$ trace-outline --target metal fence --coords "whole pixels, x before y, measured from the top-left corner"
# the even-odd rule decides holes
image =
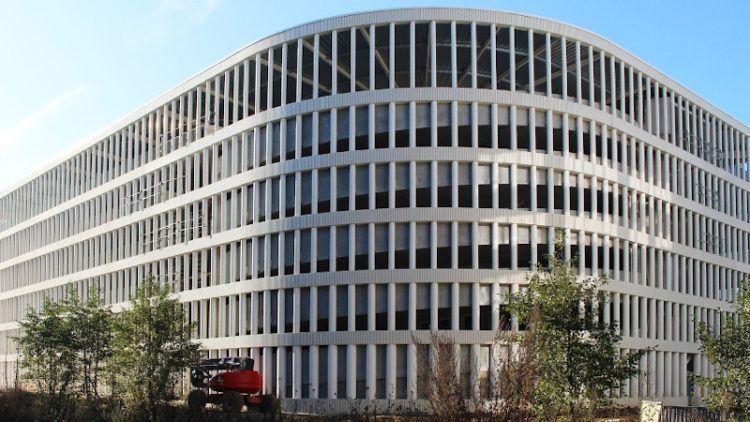
[[[661,409],[660,420],[662,422],[721,422],[722,420],[719,414],[702,407],[688,407],[666,406]]]

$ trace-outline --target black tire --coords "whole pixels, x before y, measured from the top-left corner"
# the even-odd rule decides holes
[[[244,398],[239,392],[233,391],[228,391],[223,394],[222,402],[223,410],[227,413],[233,414],[240,413],[245,403]]]
[[[278,401],[275,396],[267,394],[262,396],[262,402],[258,409],[261,413],[272,414],[277,413],[279,405]]]
[[[206,393],[202,390],[192,390],[189,394],[187,398],[188,407],[192,413],[200,413],[204,408],[207,402],[207,397]]]

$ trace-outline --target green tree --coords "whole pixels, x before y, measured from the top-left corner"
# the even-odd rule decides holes
[[[102,371],[104,363],[111,354],[112,328],[112,313],[109,308],[105,307],[98,288],[90,289],[86,300],[82,301],[74,288],[69,287],[67,298],[64,304],[71,325],[75,351],[78,357],[78,371],[79,392],[84,395],[86,399],[90,400],[99,398],[100,375]]]
[[[696,380],[700,384],[708,387],[708,394],[704,399],[710,409],[721,413],[723,417],[732,420],[737,420],[744,416],[750,415],[750,281],[746,278],[741,284],[741,288],[735,305],[736,315],[725,319],[724,327],[718,332],[713,331],[706,323],[701,323],[698,328],[699,337],[702,343],[701,348],[708,360],[715,367],[715,377],[696,376]]]
[[[527,277],[528,285],[527,290],[512,297],[509,309],[516,321],[533,325],[533,330],[528,330],[520,336],[535,336],[534,341],[525,342],[532,348],[536,367],[536,386],[531,400],[534,413],[542,420],[554,420],[562,417],[571,420],[578,420],[587,417],[592,418],[594,411],[610,403],[610,392],[617,391],[622,381],[638,374],[637,363],[643,351],[620,356],[618,348],[621,339],[615,323],[607,325],[599,315],[599,310],[605,299],[600,289],[607,281],[606,277],[579,277],[574,261],[564,260],[562,240],[558,240],[555,253],[549,256],[549,266],[537,270]]]
[[[67,314],[67,307],[64,301],[54,302],[46,296],[43,299],[41,308],[38,312],[29,306],[24,319],[20,322],[21,336],[16,339],[20,355],[20,365],[24,369],[23,378],[34,383],[37,391],[42,395],[45,409],[49,411],[48,418],[52,420],[64,420],[73,409],[72,390],[77,377],[78,361],[74,340],[71,334],[73,330],[71,319]]]
[[[82,302],[74,285],[68,285],[65,297],[55,303],[45,296],[39,312],[29,308],[24,319],[21,323],[22,335],[17,339],[21,354],[20,364],[25,370],[25,378],[34,382],[37,390],[42,393],[51,412],[50,418],[55,419],[63,418],[75,408],[74,398],[81,393],[88,401],[98,397],[99,376],[104,360],[109,356],[111,335],[111,311],[104,307],[97,287],[90,289],[86,300]]]
[[[108,370],[112,376],[116,390],[124,401],[125,411],[131,415],[150,418],[153,422],[158,419],[158,408],[174,395],[174,384],[183,371],[198,356],[198,345],[190,340],[193,327],[187,320],[182,304],[172,296],[169,287],[158,285],[153,277],[148,277],[137,289],[131,300],[131,307],[124,310],[115,317],[114,324],[113,352],[108,364]]]

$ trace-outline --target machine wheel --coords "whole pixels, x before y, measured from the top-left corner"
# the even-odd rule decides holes
[[[243,396],[239,392],[233,391],[228,391],[223,394],[222,404],[225,412],[233,414],[240,413],[244,405],[244,400]]]
[[[273,414],[277,412],[279,405],[278,401],[275,396],[268,394],[262,396],[262,403],[258,408],[261,413]]]
[[[187,401],[188,407],[190,411],[196,413],[200,413],[206,405],[207,401],[207,397],[206,393],[202,390],[193,390],[188,394]]]

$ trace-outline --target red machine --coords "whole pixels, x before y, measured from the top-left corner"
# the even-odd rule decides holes
[[[206,403],[221,404],[224,410],[229,413],[239,413],[245,405],[265,413],[274,411],[277,405],[275,397],[271,395],[263,395],[259,394],[262,388],[262,376],[254,368],[254,359],[247,358],[234,358],[208,359],[197,362],[190,367],[190,378],[192,386],[196,388],[188,394],[188,406],[192,411],[199,412],[205,407]],[[209,393],[210,389],[217,393]],[[219,372],[213,376],[212,372]]]

